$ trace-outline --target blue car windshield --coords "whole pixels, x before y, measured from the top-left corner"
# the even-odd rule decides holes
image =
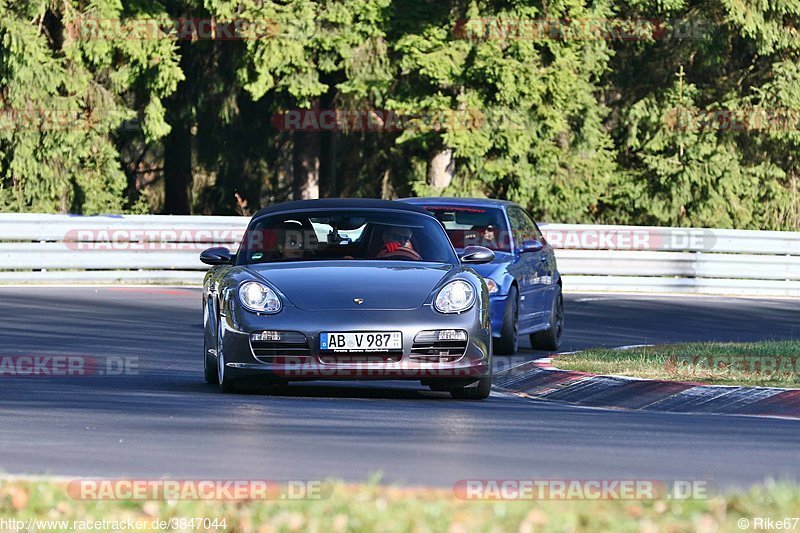
[[[495,251],[510,252],[510,241],[508,228],[505,217],[501,209],[497,208],[477,207],[457,205],[427,205],[423,207],[430,212],[442,223],[454,247],[460,249],[473,245],[483,246]]]
[[[373,211],[348,209],[344,210],[303,211],[278,213],[253,221],[245,234],[237,256],[237,265],[298,261],[351,260],[355,261],[374,260],[425,261],[457,264],[458,260],[441,226],[433,218],[417,213],[401,211]]]

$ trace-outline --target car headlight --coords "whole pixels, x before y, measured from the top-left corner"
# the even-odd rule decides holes
[[[439,292],[434,301],[434,306],[436,310],[442,313],[459,313],[467,310],[475,303],[475,290],[472,285],[465,281],[461,280],[455,280],[444,286]]]
[[[261,283],[257,282],[245,282],[239,288],[239,299],[243,306],[251,311],[266,313],[276,313],[281,310],[282,304],[278,296],[272,289]]]
[[[499,287],[498,285],[493,279],[489,278],[485,278],[489,291],[490,294],[494,294],[498,292],[499,291]]]

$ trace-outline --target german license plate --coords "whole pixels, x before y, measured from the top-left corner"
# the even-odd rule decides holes
[[[343,352],[362,352],[385,351],[398,351],[402,350],[402,336],[401,332],[359,332],[355,333],[335,332],[323,332],[320,338],[320,351]]]

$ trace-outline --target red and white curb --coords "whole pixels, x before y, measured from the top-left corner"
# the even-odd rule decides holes
[[[800,389],[788,389],[764,387],[715,386],[686,382],[655,380],[618,376],[606,376],[559,369],[553,366],[551,357],[521,364],[495,377],[494,386],[499,391],[524,397],[592,407],[686,413],[762,416],[800,419]]]

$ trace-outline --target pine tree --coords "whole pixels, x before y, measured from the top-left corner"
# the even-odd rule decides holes
[[[143,114],[144,135],[151,141],[161,138],[170,129],[164,120],[161,98],[174,90],[182,74],[178,68],[172,41],[163,39],[132,40],[119,36],[112,38],[97,33],[86,35],[89,22],[100,19],[119,19],[124,12],[118,2],[109,0],[86,3],[77,1],[53,3],[30,0],[16,1],[0,0],[0,86],[2,90],[0,129],[0,209],[15,211],[64,212],[84,213],[119,212],[123,207],[126,182],[113,136],[123,121]],[[146,16],[163,16],[163,12],[155,11]]]

